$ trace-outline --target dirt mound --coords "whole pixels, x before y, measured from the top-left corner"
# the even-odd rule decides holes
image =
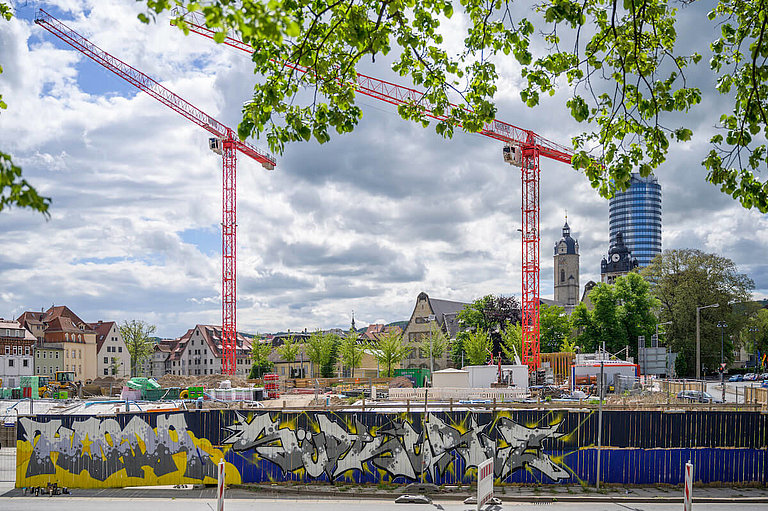
[[[160,385],[164,388],[173,387],[178,387],[203,386],[209,388],[218,388],[223,380],[229,380],[232,387],[250,387],[245,379],[235,376],[218,374],[208,375],[190,376],[166,374],[157,380]]]
[[[409,378],[403,376],[399,376],[391,380],[389,384],[389,388],[413,388],[413,384]]]

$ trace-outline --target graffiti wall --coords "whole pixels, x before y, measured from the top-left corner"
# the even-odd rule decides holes
[[[72,487],[101,487],[193,483],[215,484],[216,466],[222,458],[227,464],[227,482],[318,481],[391,482],[397,484],[424,479],[437,484],[474,483],[478,464],[493,457],[496,483],[594,483],[597,457],[597,416],[593,411],[536,411],[401,413],[397,414],[312,412],[294,413],[208,410],[204,411],[121,415],[105,418],[66,416],[20,417],[17,444],[17,487],[35,486],[53,482]],[[629,484],[682,483],[684,462],[692,460],[697,482],[765,482],[768,469],[767,429],[768,416],[751,412],[697,412],[675,413],[628,411],[603,413],[601,468],[603,482]]]

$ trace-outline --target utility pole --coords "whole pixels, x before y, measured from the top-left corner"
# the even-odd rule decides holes
[[[715,308],[720,307],[718,303],[699,307],[696,308],[696,378],[697,380],[701,379],[701,369],[700,346],[700,310],[708,308]]]
[[[596,489],[599,490],[600,488],[601,451],[602,439],[602,430],[603,400],[603,391],[604,387],[603,383],[604,375],[604,360],[600,360],[599,398],[598,422],[597,455],[596,478]]]
[[[721,330],[721,347],[720,368],[719,366],[722,394],[722,400],[725,404],[725,393],[724,374],[725,370],[724,355],[724,331],[728,325],[724,322],[720,321],[717,325]]]

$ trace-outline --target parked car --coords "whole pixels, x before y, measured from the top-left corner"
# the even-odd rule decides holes
[[[754,373],[748,373],[743,376],[743,381],[754,381],[757,379],[757,375]]]
[[[765,373],[760,374],[758,378],[758,380],[768,380],[768,372],[763,372]]]
[[[728,381],[731,382],[739,382],[743,381],[743,376],[739,374],[731,375]]]
[[[698,390],[686,390],[678,393],[676,398],[683,400],[691,402],[708,403],[722,403],[721,400],[714,397],[709,393]]]

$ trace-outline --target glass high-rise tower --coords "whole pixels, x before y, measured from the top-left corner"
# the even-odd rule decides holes
[[[625,244],[630,251],[633,258],[637,259],[640,267],[647,266],[654,257],[662,251],[662,205],[661,188],[656,177],[652,175],[644,178],[637,173],[632,173],[629,188],[623,192],[617,192],[609,204],[609,217],[610,245],[614,247],[617,233],[621,232]]]

